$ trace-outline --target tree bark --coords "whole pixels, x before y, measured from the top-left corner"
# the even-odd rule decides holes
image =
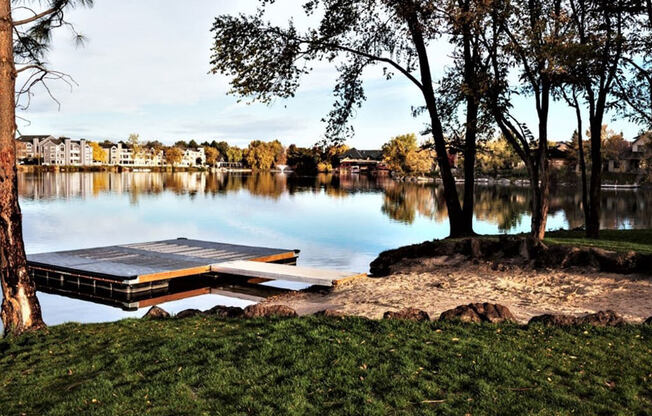
[[[591,139],[590,137],[591,149],[591,169],[589,195],[590,206],[588,219],[586,227],[586,236],[589,238],[599,238],[600,223],[601,179],[602,164],[601,147],[602,119],[603,117],[600,113],[591,117],[590,123]]]
[[[548,153],[548,123],[549,109],[550,87],[547,80],[542,80],[541,107],[538,111],[539,115],[539,143],[537,151],[537,159],[536,166],[540,182],[533,197],[537,209],[533,211],[532,222],[532,233],[533,237],[539,240],[543,239],[545,235],[548,214],[550,202],[550,173]]]
[[[584,153],[582,135],[583,125],[580,107],[575,96],[574,99],[574,107],[576,112],[578,137],[578,163],[580,168],[582,196],[582,205],[583,207],[585,230],[589,222],[589,207],[588,196],[587,181],[586,162]]]
[[[17,335],[26,331],[41,328],[45,326],[43,321],[34,283],[28,273],[22,233],[22,218],[18,200],[15,137],[16,128],[15,119],[15,84],[16,72],[13,59],[13,26],[11,14],[11,0],[0,0],[0,278],[3,295],[1,313],[5,334]]]
[[[418,55],[423,96],[429,113],[436,155],[444,190],[444,196],[447,208],[450,228],[450,237],[459,237],[473,234],[472,225],[465,221],[450,163],[442,126],[438,113],[429,63],[421,26],[413,6],[407,5],[405,17]]]
[[[464,184],[463,207],[463,220],[465,228],[473,234],[473,227],[475,175],[475,168],[477,148],[476,147],[478,123],[479,105],[476,95],[479,90],[477,79],[476,57],[473,50],[472,43],[472,32],[469,15],[470,5],[469,0],[461,3],[463,18],[462,28],[463,44],[464,68],[464,81],[470,92],[465,94],[466,104],[465,140],[464,151]]]

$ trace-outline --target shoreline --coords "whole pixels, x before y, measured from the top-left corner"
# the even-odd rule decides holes
[[[579,316],[604,310],[612,310],[631,323],[640,323],[652,315],[652,281],[649,277],[577,270],[530,270],[517,267],[506,267],[496,271],[491,263],[472,264],[459,257],[451,260],[456,264],[443,265],[440,259],[415,259],[402,265],[401,270],[381,278],[367,278],[325,291],[306,290],[277,296],[263,301],[262,305],[284,305],[296,310],[299,315],[312,314],[319,310],[330,309],[345,315],[359,316],[374,319],[381,319],[387,310],[396,311],[408,308],[414,308],[425,311],[433,318],[437,317],[443,312],[466,304],[487,302],[505,305],[522,325],[527,323],[532,317],[545,314],[558,314]]]

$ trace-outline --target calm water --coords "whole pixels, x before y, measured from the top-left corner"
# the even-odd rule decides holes
[[[194,173],[44,173],[19,175],[19,187],[24,218],[24,235],[27,252],[31,253],[175,238],[180,237],[301,250],[298,265],[317,266],[367,272],[369,263],[383,250],[448,235],[448,227],[441,189],[431,185],[404,184],[385,179],[372,179],[362,176],[340,178],[330,175],[311,177],[275,174],[246,175]],[[502,187],[477,187],[475,230],[482,233],[509,233],[527,231],[529,227],[529,196],[526,188]],[[85,300],[39,292],[46,323],[53,324],[69,321],[90,322],[107,321],[129,316],[141,316],[147,308],[130,311]],[[604,191],[603,227],[636,228],[652,227],[652,216],[647,211],[652,205],[652,193],[644,191]],[[548,229],[576,227],[582,224],[580,197],[574,189],[555,189]],[[253,302],[217,294],[205,294],[165,303],[164,308],[174,313],[187,308],[207,309],[218,304],[244,306]]]

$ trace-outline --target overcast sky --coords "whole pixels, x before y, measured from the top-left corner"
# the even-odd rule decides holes
[[[327,64],[318,65],[315,72],[304,81],[295,98],[276,101],[272,106],[238,103],[236,97],[227,95],[228,81],[225,77],[208,74],[212,39],[210,28],[216,15],[254,11],[257,0],[96,0],[93,9],[77,9],[69,13],[69,19],[89,40],[83,48],[75,47],[70,33],[62,29],[56,34],[48,60],[53,68],[70,74],[78,84],[72,90],[61,82],[52,89],[61,104],[60,109],[42,90],[34,97],[29,111],[19,114],[30,122],[18,121],[20,134],[48,134],[95,140],[124,139],[131,133],[139,133],[143,140],[159,140],[168,144],[178,140],[226,140],[232,144],[245,145],[252,139],[279,139],[285,144],[312,145],[322,137],[325,125],[320,121],[333,105],[332,87],[337,73]],[[387,81],[373,71],[366,76],[367,100],[353,122],[357,135],[349,142],[350,146],[360,148],[378,148],[393,135],[422,131],[425,120],[412,118],[410,108],[423,102],[419,92],[410,84],[399,77]],[[560,103],[553,107],[550,126],[551,139],[569,140],[575,124],[574,114]],[[305,23],[296,7],[297,0],[278,1],[270,18],[279,22],[293,16],[300,25]],[[536,132],[536,118],[530,101],[518,102],[517,113]],[[433,47],[432,58],[437,74],[441,74],[447,62],[448,51]],[[617,131],[623,131],[627,140],[637,133],[638,127],[622,122],[610,122],[610,127]]]

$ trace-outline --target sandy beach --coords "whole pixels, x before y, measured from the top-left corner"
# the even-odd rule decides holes
[[[460,305],[475,302],[485,302],[498,303],[507,306],[518,320],[524,323],[534,316],[546,313],[558,313],[576,315],[610,309],[621,315],[629,322],[639,322],[652,315],[652,279],[648,277],[605,273],[580,270],[537,270],[525,269],[515,266],[502,266],[496,270],[486,263],[475,264],[463,262],[453,265],[440,265],[437,259],[415,259],[400,265],[401,272],[385,277],[360,279],[332,289],[319,292],[295,292],[268,299],[265,304],[282,304],[292,307],[300,314],[307,314],[328,308],[340,311],[348,315],[356,315],[376,319],[381,318],[385,311],[413,307],[426,311],[433,320],[442,312]]]

